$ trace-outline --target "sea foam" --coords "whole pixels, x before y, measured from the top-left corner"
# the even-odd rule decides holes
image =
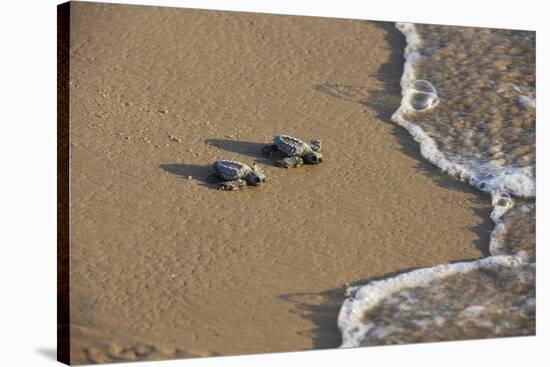
[[[381,280],[372,282],[364,286],[351,288],[347,291],[354,294],[343,302],[338,318],[338,325],[342,334],[342,347],[357,347],[365,336],[375,327],[374,323],[363,323],[364,314],[380,303],[389,296],[405,289],[416,287],[427,287],[434,281],[460,273],[464,274],[479,269],[489,269],[497,266],[516,267],[524,263],[519,256],[507,255],[509,256],[491,256],[480,260],[450,264],[444,264],[428,268],[419,269]]]

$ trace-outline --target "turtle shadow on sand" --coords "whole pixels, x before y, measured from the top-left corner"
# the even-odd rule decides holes
[[[262,153],[262,148],[270,144],[267,142],[263,143],[257,142],[242,141],[229,139],[205,139],[205,144],[210,145],[222,150],[230,152],[237,153],[253,158],[254,162],[259,163],[263,165],[269,165],[274,166],[275,164],[274,160],[267,159],[268,157]],[[244,161],[242,162],[247,164],[249,163]]]
[[[194,180],[198,181],[201,186],[205,186],[212,189],[219,189],[219,183],[214,181],[212,178],[215,173],[214,168],[210,165],[182,164],[184,163],[172,163],[170,164],[162,164],[158,167],[169,173],[180,177],[187,180],[190,176]]]

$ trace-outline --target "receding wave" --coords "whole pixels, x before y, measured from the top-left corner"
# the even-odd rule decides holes
[[[535,334],[535,328],[535,90],[535,32],[399,23],[395,26],[406,37],[405,62],[401,81],[402,103],[391,119],[405,128],[420,145],[422,155],[452,177],[462,180],[491,195],[494,208],[491,217],[495,224],[488,247],[490,256],[479,260],[441,265],[412,271],[349,289],[350,297],[344,302],[337,321],[343,337],[343,347]]]

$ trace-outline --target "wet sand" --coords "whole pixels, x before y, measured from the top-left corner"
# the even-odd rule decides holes
[[[491,229],[489,196],[445,176],[421,156],[417,145],[406,131],[389,120],[399,105],[404,39],[391,23],[87,3],[74,2],[71,8],[70,88],[71,194],[70,256],[71,360],[76,363],[273,352],[338,347],[341,339],[335,322],[346,286],[414,268],[486,256]],[[324,164],[288,170],[275,167],[260,155],[261,146],[277,133],[286,133],[308,140],[314,137],[323,140]],[[234,159],[263,165],[269,184],[237,192],[221,192],[206,180],[215,159]]]

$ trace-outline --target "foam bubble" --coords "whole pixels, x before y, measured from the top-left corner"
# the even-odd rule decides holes
[[[411,85],[407,87],[407,90],[404,96],[405,101],[413,110],[418,111],[423,111],[431,108],[436,106],[439,101],[435,87],[429,82],[425,80],[415,80]]]

